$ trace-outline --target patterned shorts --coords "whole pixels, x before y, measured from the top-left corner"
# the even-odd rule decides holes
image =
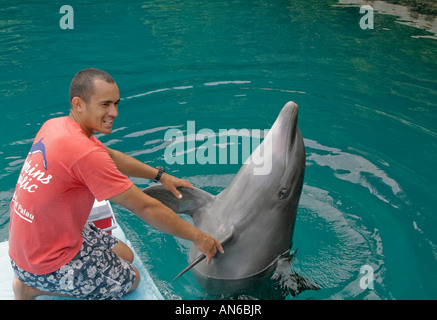
[[[91,223],[87,223],[83,231],[83,243],[79,252],[71,261],[54,272],[44,275],[38,275],[32,274],[21,269],[11,260],[12,266],[17,277],[24,283],[34,288],[47,292],[58,293],[67,295],[82,299],[99,300],[118,299],[125,295],[133,285],[135,277],[135,272],[132,265],[128,262],[120,258],[113,252],[112,248],[117,244],[119,240],[111,235],[102,231]]]

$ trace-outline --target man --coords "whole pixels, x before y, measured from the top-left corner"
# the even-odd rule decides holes
[[[194,245],[206,255],[208,264],[219,249],[223,254],[223,249],[218,241],[182,219],[162,203],[146,195],[129,180],[127,176],[158,180],[178,198],[182,197],[176,187],[192,187],[191,183],[162,172],[118,151],[106,147],[92,135],[97,132],[111,134],[114,120],[118,116],[119,89],[110,75],[101,70],[91,68],[77,72],[70,85],[70,116],[48,120],[40,129],[22,168],[10,206],[9,253],[16,276],[13,281],[13,288],[16,299],[31,299],[42,294],[71,296],[88,299],[116,299],[134,290],[139,282],[139,271],[132,265],[133,253],[125,244],[86,222],[95,198],[100,201],[106,199],[123,206],[149,224],[164,232],[193,241]]]

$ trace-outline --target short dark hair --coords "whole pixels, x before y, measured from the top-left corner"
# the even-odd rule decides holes
[[[73,98],[78,97],[85,101],[85,102],[89,102],[89,100],[94,93],[94,80],[103,80],[109,83],[115,83],[114,79],[106,72],[102,70],[95,68],[88,68],[78,72],[73,78],[70,85],[69,91],[70,105]]]

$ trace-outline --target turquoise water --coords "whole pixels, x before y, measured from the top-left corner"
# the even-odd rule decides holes
[[[68,88],[71,78],[78,70],[91,66],[106,69],[116,80],[122,96],[114,133],[99,137],[106,145],[127,153],[153,166],[164,165],[170,173],[190,180],[195,185],[215,194],[227,187],[240,165],[206,164],[167,165],[163,155],[165,149],[164,134],[168,128],[187,129],[187,121],[196,121],[196,129],[269,129],[285,102],[292,100],[300,105],[299,124],[306,145],[307,163],[305,180],[295,230],[293,249],[299,249],[293,268],[321,284],[324,289],[305,292],[293,299],[437,299],[437,285],[436,149],[437,143],[437,41],[427,31],[397,23],[394,16],[375,13],[373,30],[362,30],[358,24],[362,16],[358,7],[337,7],[335,1],[131,1],[74,1],[74,30],[62,30],[59,25],[61,3],[2,2],[0,9],[0,107],[2,115],[0,161],[0,241],[8,238],[9,204],[24,159],[41,124],[49,118],[68,114]],[[163,234],[149,227],[120,207],[114,206],[117,217],[166,299],[208,299],[189,272],[172,284],[171,279],[186,266],[189,243]],[[374,289],[362,289],[360,267],[370,265],[374,272]],[[133,179],[139,187],[151,185],[149,181]]]

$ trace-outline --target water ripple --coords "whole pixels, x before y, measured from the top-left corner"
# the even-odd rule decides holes
[[[320,166],[326,166],[330,168],[334,171],[334,175],[339,179],[360,185],[369,190],[369,192],[383,202],[388,203],[397,208],[398,206],[394,204],[378,190],[377,183],[373,183],[375,178],[391,190],[392,194],[399,198],[403,197],[404,193],[401,187],[394,179],[389,177],[383,170],[368,160],[361,156],[345,152],[337,148],[333,148],[324,146],[315,141],[308,139],[304,139],[307,150],[315,150],[307,155],[307,165],[310,166],[316,164]]]

